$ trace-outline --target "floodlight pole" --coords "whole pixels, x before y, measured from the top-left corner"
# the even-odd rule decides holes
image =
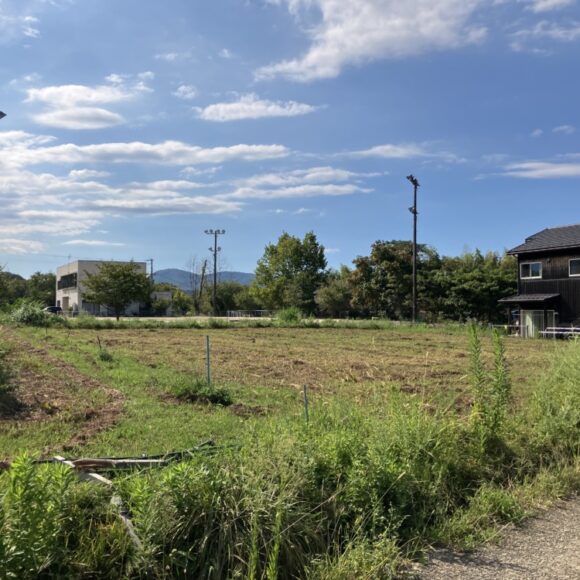
[[[420,185],[417,179],[411,174],[406,177],[413,186],[414,191],[413,206],[408,209],[413,215],[413,253],[412,276],[412,282],[413,286],[412,291],[412,322],[416,324],[417,316],[417,217],[418,213],[417,206],[417,190]]]
[[[212,299],[213,307],[213,317],[217,316],[217,255],[220,250],[221,252],[221,247],[218,247],[218,236],[225,234],[225,230],[216,229],[218,230],[209,229],[205,230],[205,234],[214,236],[214,243],[213,248],[211,247],[209,248],[210,252],[213,252],[213,295]]]

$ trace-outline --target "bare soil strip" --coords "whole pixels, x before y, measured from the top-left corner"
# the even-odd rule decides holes
[[[461,554],[440,550],[431,555],[429,563],[416,578],[427,580],[499,580],[564,580],[580,578],[580,498],[575,498],[547,511],[537,518],[529,520],[522,528],[512,528],[499,545],[491,546],[472,554]]]
[[[1,336],[11,347],[10,359],[16,368],[15,378],[16,388],[15,396],[18,402],[12,413],[4,413],[0,415],[0,427],[16,423],[24,424],[54,420],[74,422],[78,427],[73,438],[62,442],[60,449],[72,448],[83,444],[95,434],[111,427],[118,421],[124,405],[124,396],[119,392],[82,373],[73,366],[53,356],[46,350],[33,345],[15,333],[2,329]],[[34,364],[26,363],[31,356]],[[52,451],[45,448],[45,453]]]

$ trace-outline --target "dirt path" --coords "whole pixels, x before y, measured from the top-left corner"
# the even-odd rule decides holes
[[[425,580],[488,580],[510,580],[514,579],[555,580],[580,579],[580,498],[561,503],[558,507],[545,512],[537,518],[531,520],[521,528],[508,532],[500,545],[488,547],[474,554],[459,554],[446,551],[438,551],[431,556],[429,565],[416,577]]]

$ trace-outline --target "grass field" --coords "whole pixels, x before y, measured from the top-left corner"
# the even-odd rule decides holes
[[[190,447],[200,440],[232,441],[253,422],[279,415],[293,415],[301,412],[303,385],[308,385],[312,412],[338,398],[374,411],[395,388],[438,408],[455,407],[460,411],[469,407],[467,338],[464,330],[406,328],[389,330],[250,328],[207,330],[148,329],[134,330],[3,329],[0,335],[11,350],[12,360],[18,369],[19,396],[28,405],[13,419],[0,420],[0,456],[10,457],[24,450],[39,453],[82,453],[103,454],[151,454]],[[507,339],[507,354],[512,373],[516,400],[521,399],[561,342]],[[216,406],[184,404],[171,397],[174,386],[206,374],[205,336],[210,336],[212,380],[228,388],[235,404],[229,409]],[[111,355],[112,361],[102,361],[99,355],[102,349]],[[488,358],[490,347],[485,345]]]
[[[0,344],[10,352],[4,361],[0,356],[0,577],[141,578],[220,578],[345,580],[394,578],[410,558],[417,558],[428,545],[441,544],[469,548],[491,538],[507,523],[517,523],[537,508],[580,488],[580,350],[577,342],[522,340],[455,326],[434,328],[386,326],[382,328],[114,328],[106,329],[1,327]],[[153,454],[190,448],[210,438],[221,445],[214,454],[197,453],[168,467],[115,476],[111,489],[78,482],[67,467],[34,464],[24,455],[82,457]],[[114,495],[125,503],[139,541],[136,546],[112,503]],[[209,392],[204,385],[206,336],[210,336],[214,390]],[[305,424],[302,390],[308,384],[310,420]],[[5,362],[13,370],[15,390],[6,389]],[[199,397],[233,403],[223,406]]]

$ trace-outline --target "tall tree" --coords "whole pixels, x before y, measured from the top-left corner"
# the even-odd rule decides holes
[[[352,299],[351,272],[348,267],[343,265],[339,271],[330,271],[324,284],[316,291],[315,300],[320,311],[325,314],[332,317],[340,317],[349,313],[352,309],[351,303]]]
[[[38,271],[31,275],[26,284],[26,297],[44,304],[47,306],[55,305],[56,301],[56,277],[54,273],[42,273]]]
[[[315,293],[325,280],[327,263],[324,253],[324,248],[317,240],[314,232],[308,232],[302,240],[285,232],[279,238],[276,244],[268,244],[265,249],[263,257],[259,260],[256,270],[252,291],[259,302],[269,309],[278,309],[293,306],[298,307],[308,315],[316,311]]]
[[[134,302],[148,302],[151,296],[152,284],[150,278],[144,273],[140,271],[138,265],[132,261],[128,263],[104,262],[99,266],[99,272],[92,274],[87,274],[87,278],[84,282],[86,289],[85,300],[94,304],[103,305],[112,309],[118,321],[127,306]]]
[[[377,241],[372,246],[370,256],[358,257],[353,261],[355,266],[351,278],[354,306],[368,313],[380,313],[391,319],[405,319],[410,318],[412,310],[412,243],[408,241],[392,240],[394,241]],[[433,248],[420,244],[418,248],[418,286],[419,308],[423,313],[431,311],[432,294],[429,290],[431,272],[439,266],[440,258]]]

